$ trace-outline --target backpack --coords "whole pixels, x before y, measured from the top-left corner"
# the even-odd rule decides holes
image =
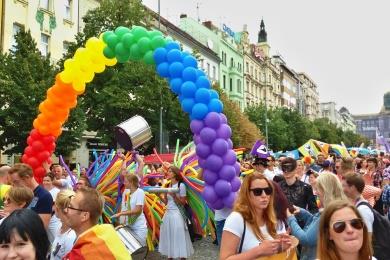
[[[372,240],[372,244],[374,252],[374,256],[379,260],[386,260],[390,259],[390,221],[374,209],[371,206],[368,202],[362,201],[364,202],[360,202],[355,206],[358,207],[361,205],[365,205],[369,207],[373,213],[374,217],[373,229]]]
[[[386,206],[390,206],[390,184],[389,184],[385,186],[383,190],[382,197],[383,204]]]

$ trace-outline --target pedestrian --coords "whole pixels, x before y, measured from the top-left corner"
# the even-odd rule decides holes
[[[27,208],[29,204],[30,204],[32,200],[34,195],[32,191],[29,189],[25,187],[11,187],[4,197],[4,209],[0,210],[0,224],[14,211],[18,209]]]

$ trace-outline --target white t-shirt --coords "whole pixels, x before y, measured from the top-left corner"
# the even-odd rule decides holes
[[[240,213],[233,211],[228,217],[225,222],[223,230],[228,231],[240,238],[242,237],[244,229],[244,221],[242,216]],[[263,241],[257,239],[249,224],[246,222],[246,228],[245,235],[242,248],[242,252],[247,251],[259,245]],[[273,240],[268,231],[266,225],[260,227],[261,234],[268,240]],[[276,230],[278,234],[286,232],[285,227],[283,223],[279,221],[277,226],[277,230]],[[237,252],[239,248],[239,244],[237,250]]]
[[[168,200],[166,208],[167,210],[171,210],[176,209],[178,210],[178,208],[173,198],[168,193],[167,198]],[[181,197],[186,197],[186,187],[184,183],[181,183],[181,184],[179,188],[179,193],[175,195],[177,195]],[[178,188],[178,183],[177,183],[173,185],[172,184],[171,188]]]
[[[265,168],[264,174],[267,179],[272,181],[275,176],[278,175],[282,175],[282,171],[277,168],[278,167],[273,167],[273,170],[272,171],[267,168],[266,170]]]
[[[53,202],[55,202],[57,195],[60,191],[61,190],[56,187],[54,187],[50,190],[49,191],[53,199]]]
[[[362,217],[364,222],[367,227],[368,232],[370,233],[374,232],[373,231],[374,215],[371,209],[366,205],[359,205],[357,208]],[[361,202],[368,202],[367,200],[361,199],[354,205],[358,205]]]
[[[49,241],[52,242],[59,232],[61,225],[62,225],[60,219],[56,217],[55,213],[51,218],[49,222],[47,233],[48,235]],[[53,203],[56,199],[57,195],[60,191],[61,190],[56,187],[54,187],[49,191],[53,199]]]
[[[220,210],[215,210],[215,212],[214,217],[215,221],[220,221],[224,220],[231,214],[232,210],[233,209],[225,207]]]
[[[61,179],[58,181],[61,181],[61,186],[60,190],[63,189],[68,189],[73,190],[73,183],[70,176],[68,175],[65,179]]]
[[[58,234],[55,238],[51,248],[51,255],[50,259],[61,260],[66,254],[70,252],[73,246],[76,239],[76,235],[74,231],[70,228],[69,230],[62,234]]]
[[[143,190],[139,188],[132,194],[130,194],[130,190],[129,189],[125,189],[123,193],[122,201],[122,205],[121,212],[126,211],[134,209],[137,206],[142,206],[143,209],[143,207],[145,198],[145,194]],[[136,231],[137,230],[146,228],[146,219],[144,215],[143,210],[141,213],[133,224],[131,224],[131,228]],[[130,216],[121,216],[120,218],[120,222],[125,225],[128,224],[128,217]],[[130,198],[130,202],[129,204],[129,200]],[[129,205],[130,203],[130,207],[129,209]]]

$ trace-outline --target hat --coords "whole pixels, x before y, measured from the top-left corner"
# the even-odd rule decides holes
[[[328,160],[325,160],[322,165],[324,167],[329,167],[331,164],[332,163]]]

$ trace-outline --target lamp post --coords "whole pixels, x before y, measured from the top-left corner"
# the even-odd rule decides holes
[[[266,145],[267,149],[269,148],[268,145],[268,124],[267,109],[267,96],[266,94],[265,101],[265,127],[266,141]]]
[[[160,108],[159,125],[159,152],[162,153],[163,151],[163,133],[162,114],[163,110],[162,103],[162,86],[160,86]],[[160,20],[160,0],[158,0],[158,28],[160,32],[161,23]]]

